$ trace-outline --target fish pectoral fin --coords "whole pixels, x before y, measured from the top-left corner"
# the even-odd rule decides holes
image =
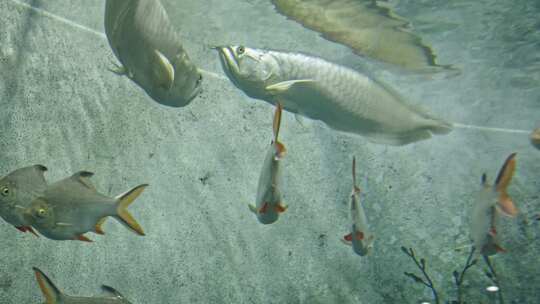
[[[248,206],[250,211],[254,213],[254,214],[258,214],[258,210],[257,209],[254,205],[250,204]]]
[[[100,219],[95,226],[95,229],[94,229],[97,234],[103,235],[105,234],[102,228],[102,226],[106,220],[107,218],[108,217],[103,217],[105,218]]]
[[[70,227],[74,225],[70,223],[58,222],[57,221],[56,226],[65,227]]]
[[[124,298],[123,295],[114,288],[107,285],[101,285],[102,288],[105,292],[110,294],[118,298],[122,299]]]
[[[91,242],[89,243],[94,242],[88,238],[87,237],[83,235],[80,235],[78,236],[74,239],[85,242]]]
[[[259,214],[263,214],[267,212],[268,203],[266,202],[264,202],[262,206],[258,211]]]
[[[35,232],[31,226],[19,226],[21,227],[16,227],[18,230],[24,233],[29,232],[36,236],[37,237],[39,237],[39,235]]]
[[[162,88],[167,90],[171,89],[174,82],[175,76],[175,71],[173,66],[170,62],[167,57],[157,50],[154,50],[154,63],[153,68],[155,77],[155,85]]]
[[[352,241],[352,234],[350,233],[346,235],[343,237],[343,240],[350,242]]]
[[[290,80],[277,83],[270,85],[265,88],[267,92],[273,95],[278,95],[284,93],[288,91],[294,87],[297,88],[301,88],[307,84],[311,84],[315,83],[315,80],[309,79],[302,79],[298,80]]]
[[[62,294],[58,288],[54,284],[41,270],[36,267],[33,267],[34,272],[39,286],[45,298],[45,304],[54,304],[58,303],[62,296]]]
[[[499,245],[498,244],[494,244],[494,246],[497,252],[502,253],[508,252],[507,251],[507,250]]]
[[[113,67],[109,68],[107,68],[109,71],[117,75],[122,76],[128,76],[128,78],[130,74],[127,69],[123,66],[113,63]]]
[[[278,213],[282,213],[286,211],[288,207],[287,205],[282,204],[282,202],[278,203],[275,207],[275,209]]]

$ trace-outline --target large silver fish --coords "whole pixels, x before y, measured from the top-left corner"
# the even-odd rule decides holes
[[[147,94],[159,103],[169,106],[176,107],[187,106],[201,91],[202,75],[190,59],[183,47],[179,35],[171,25],[166,12],[159,0],[107,0],[105,11],[105,31],[110,45],[115,55],[123,66],[116,72],[127,76],[145,90]]]
[[[34,200],[45,191],[47,184],[43,174],[48,169],[42,165],[34,165],[18,169],[8,174],[0,179],[0,216],[7,222],[14,226],[19,230],[23,232],[30,232],[37,235],[32,228],[24,218],[24,213]]]
[[[108,296],[94,297],[79,297],[69,296],[61,292],[49,278],[38,268],[34,267],[33,269],[35,273],[36,279],[45,299],[45,304],[130,304],[130,302],[123,297],[118,291],[111,287],[103,285],[102,288],[109,294]]]
[[[257,217],[260,222],[264,224],[271,224],[278,220],[280,213],[286,212],[287,206],[283,204],[282,197],[282,184],[281,161],[285,155],[286,149],[284,145],[278,141],[279,129],[280,130],[282,106],[278,103],[275,111],[273,123],[273,131],[274,137],[264,160],[258,183],[256,202],[256,206],[250,204],[249,208]]]
[[[355,53],[399,66],[414,71],[421,71],[434,72],[449,68],[449,66],[441,66],[436,63],[434,52],[430,47],[423,43],[420,37],[414,34],[408,21],[397,15],[387,6],[382,4],[387,1],[363,0],[271,0],[277,11],[308,28],[319,32],[324,38],[350,47]]]
[[[353,184],[351,196],[351,219],[352,221],[351,232],[343,237],[343,242],[348,245],[352,246],[354,252],[361,256],[368,255],[373,247],[374,235],[370,231],[366,215],[363,207],[359,201],[360,189],[357,185],[356,180],[356,162],[353,156],[352,172],[353,180]]]
[[[217,48],[224,71],[233,83],[250,97],[267,101],[272,104],[280,102],[286,110],[314,119],[322,121],[332,128],[341,131],[362,135],[374,142],[395,145],[402,145],[429,138],[434,134],[448,134],[452,129],[452,125],[404,102],[402,98],[396,91],[377,81],[351,69],[331,63],[320,58],[309,56],[304,54],[247,48],[243,46],[223,46]]]
[[[139,235],[144,235],[142,228],[126,209],[143,191],[147,185],[143,184],[113,198],[98,193],[90,180],[93,173],[85,171],[80,171],[68,178],[59,181],[50,185],[41,196],[34,200],[31,206],[25,213],[25,219],[44,236],[56,240],[71,240],[92,241],[83,235],[90,231],[100,234],[104,234],[101,226],[108,216],[112,216]]]
[[[498,239],[497,220],[500,214],[512,217],[516,216],[518,211],[513,202],[507,193],[507,188],[510,183],[515,171],[516,163],[514,152],[506,160],[503,166],[500,170],[495,183],[493,186],[488,184],[486,173],[482,175],[482,190],[477,193],[471,215],[470,230],[470,235],[473,245],[476,249],[476,253],[486,256],[494,255],[498,252],[503,252],[507,251],[500,245],[500,240]]]

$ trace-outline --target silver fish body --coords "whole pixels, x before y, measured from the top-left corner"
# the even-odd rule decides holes
[[[273,131],[274,137],[268,150],[265,157],[259,178],[256,199],[256,206],[249,205],[250,210],[254,213],[262,224],[272,224],[278,220],[280,213],[286,212],[287,206],[283,205],[281,189],[282,189],[282,173],[281,162],[286,152],[285,146],[279,141],[278,137],[281,121],[282,106],[278,103],[275,111],[273,125]]]
[[[33,201],[45,191],[47,184],[43,173],[48,169],[42,165],[34,165],[15,170],[0,179],[0,215],[4,220],[22,231],[28,227],[28,223],[24,218],[24,211],[30,206]]]
[[[171,25],[166,12],[159,0],[107,0],[105,11],[105,31],[110,45],[115,55],[123,66],[121,73],[126,75],[146,91],[149,96],[159,103],[173,107],[182,107],[188,105],[201,91],[202,76],[187,54],[182,45],[179,35]]]
[[[351,69],[327,61],[320,58],[303,54],[247,48],[242,46],[225,46],[217,48],[224,71],[234,84],[252,98],[261,99],[273,104],[280,102],[286,110],[317,120],[321,120],[330,127],[336,130],[362,135],[374,142],[393,145],[402,145],[429,138],[434,134],[445,134],[451,132],[451,125],[403,102],[403,98],[395,91],[382,83]]]
[[[76,297],[67,295],[60,291],[50,279],[40,270],[34,267],[33,269],[39,286],[46,300],[45,304],[131,304],[128,300],[112,287],[102,286],[103,288],[108,294],[100,297]]]
[[[489,186],[485,186],[476,196],[471,216],[470,229],[470,234],[473,245],[477,248],[476,252],[480,254],[488,256],[496,254],[497,252],[495,245],[499,243],[496,233],[498,215],[496,209],[498,197],[497,193]]]
[[[350,211],[352,223],[350,233],[344,237],[343,241],[347,244],[352,246],[354,252],[360,256],[364,256],[368,255],[373,247],[374,235],[370,231],[366,214],[362,205],[359,201],[360,189],[356,184],[355,160],[353,157],[353,187],[351,195]]]
[[[25,214],[25,219],[44,236],[56,240],[77,240],[90,241],[83,234],[91,231],[102,234],[101,225],[107,217],[112,216],[139,234],[144,235],[140,227],[126,210],[127,206],[142,192],[147,185],[141,185],[115,198],[111,198],[99,193],[88,179],[94,174],[90,172],[82,171],[76,173],[70,177],[52,184],[44,191],[43,195],[34,200]]]

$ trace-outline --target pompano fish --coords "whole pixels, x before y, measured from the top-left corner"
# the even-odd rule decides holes
[[[532,145],[538,149],[540,149],[540,128],[536,128],[538,129],[533,130],[531,134],[530,135],[530,140]]]
[[[506,160],[503,166],[500,170],[494,185],[492,186],[488,184],[486,173],[482,175],[482,190],[477,194],[472,212],[470,228],[471,238],[477,253],[486,256],[494,255],[498,252],[503,252],[507,251],[500,245],[497,232],[497,221],[500,213],[512,217],[516,217],[518,211],[513,202],[507,193],[507,188],[510,183],[515,171],[516,163],[515,157],[517,153],[512,153]]]
[[[409,70],[418,71],[435,72],[450,68],[449,66],[441,66],[436,63],[434,52],[430,47],[423,43],[420,37],[411,32],[410,22],[395,14],[388,6],[383,6],[381,1],[369,0],[271,0],[277,11],[282,14],[310,29],[319,32],[324,38],[350,47],[355,53],[402,67]]]
[[[346,244],[352,246],[354,252],[361,256],[369,254],[373,246],[374,236],[369,230],[367,218],[364,210],[362,204],[359,203],[360,189],[357,185],[356,180],[356,162],[353,156],[352,170],[353,184],[351,196],[351,217],[352,221],[351,232],[343,237],[342,241]]]
[[[139,196],[148,185],[142,184],[114,198],[111,198],[97,192],[90,180],[93,173],[81,170],[70,177],[51,184],[41,196],[34,200],[32,204],[25,213],[25,219],[44,236],[56,240],[71,240],[92,241],[83,235],[90,231],[100,234],[104,234],[101,226],[108,216],[112,216],[139,235],[145,235],[141,227],[127,210],[128,206]]]
[[[44,173],[48,169],[42,165],[34,165],[15,170],[7,175],[0,179],[0,216],[7,222],[14,226],[19,230],[23,232],[30,232],[38,236],[24,218],[24,212],[31,204],[33,200],[43,193],[47,186]]]
[[[257,217],[260,222],[264,224],[271,224],[278,220],[279,214],[286,211],[287,206],[283,204],[281,191],[282,185],[281,161],[285,155],[286,151],[285,147],[278,139],[281,120],[281,115],[282,109],[281,104],[277,103],[273,123],[273,130],[274,138],[269,148],[265,158],[259,179],[256,201],[256,206],[250,204],[249,208]]]
[[[33,269],[35,273],[36,279],[45,299],[45,304],[123,304],[130,304],[130,302],[123,297],[118,291],[111,287],[103,285],[102,288],[109,294],[108,296],[94,297],[77,297],[65,295],[55,285],[40,269],[34,267]]]
[[[359,134],[374,142],[393,145],[402,145],[430,138],[432,134],[448,134],[452,128],[450,124],[403,102],[401,96],[395,91],[379,82],[351,69],[328,62],[323,59],[302,54],[247,48],[240,46],[217,46],[223,68],[233,83],[250,97],[263,100],[273,104],[279,101],[286,110],[314,119],[322,121],[335,130]]]
[[[170,23],[166,12],[159,0],[107,0],[105,11],[105,31],[110,45],[115,55],[123,66],[116,72],[127,76],[145,90],[147,94],[159,103],[173,107],[183,107],[190,103],[201,91],[202,76],[187,54],[182,45],[180,37]]]

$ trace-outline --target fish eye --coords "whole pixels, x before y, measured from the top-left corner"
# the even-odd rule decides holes
[[[43,217],[46,215],[46,210],[43,208],[39,208],[37,212],[38,216]]]
[[[10,191],[8,187],[3,187],[0,191],[0,193],[4,196],[5,196],[9,195]]]
[[[241,55],[245,53],[245,47],[243,46],[239,46],[237,49],[238,56],[239,55]]]

